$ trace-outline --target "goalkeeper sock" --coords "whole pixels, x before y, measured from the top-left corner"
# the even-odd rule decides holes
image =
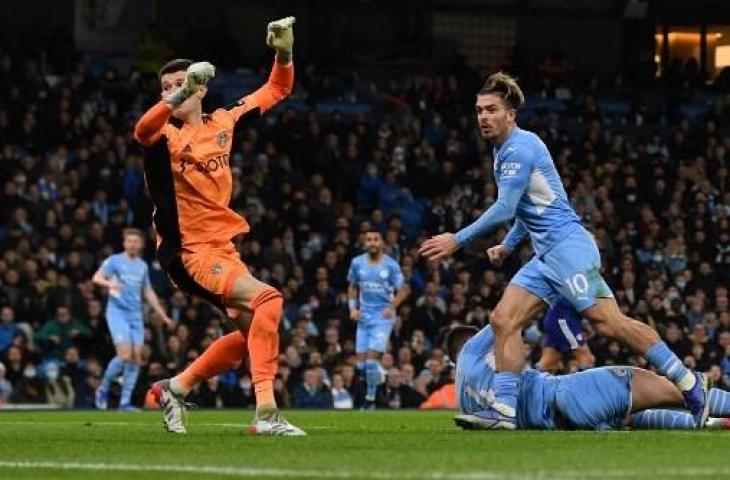
[[[115,356],[109,363],[103,377],[101,384],[99,388],[102,392],[108,392],[110,388],[111,384],[122,372],[124,368],[125,363],[120,356]]]
[[[673,353],[663,341],[657,341],[645,354],[646,361],[657,369],[659,373],[671,381],[678,387],[680,391],[688,391],[694,387],[696,380],[694,374],[684,366],[677,356]]]
[[[374,359],[368,359],[365,361],[366,379],[366,385],[367,387],[365,400],[369,401],[375,401],[376,394],[380,379],[379,362]]]
[[[124,366],[123,374],[122,391],[120,399],[120,406],[126,406],[131,404],[131,397],[138,378],[140,368],[136,363],[126,362]]]
[[[248,335],[248,348],[250,359],[252,380],[255,392],[257,411],[261,412],[277,408],[276,407],[273,385],[278,366],[279,339],[278,330],[283,308],[283,298],[280,292],[271,287],[263,287],[255,296],[251,302],[250,309],[254,312]]]
[[[708,398],[708,402],[710,410],[709,414],[714,417],[730,417],[730,392],[725,391],[717,388],[713,388],[709,390]]]
[[[512,372],[497,372],[494,378],[495,396],[493,408],[503,415],[510,417],[515,417],[516,413],[518,392],[520,374]]]
[[[653,409],[640,411],[632,416],[632,428],[639,429],[694,429],[694,420],[691,414],[680,411],[664,409]]]

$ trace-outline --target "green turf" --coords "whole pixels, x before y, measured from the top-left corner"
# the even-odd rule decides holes
[[[189,433],[185,436],[168,435],[162,431],[159,412],[122,413],[108,412],[0,412],[0,479],[142,479],[303,478],[454,479],[663,478],[730,478],[730,432],[703,431],[699,432],[464,432],[452,425],[450,412],[288,412],[288,419],[309,430],[309,436],[301,438],[267,438],[246,436],[244,426],[250,419],[252,411],[193,411],[188,418]],[[146,466],[154,466],[155,471],[145,471]],[[38,468],[44,461],[47,468]]]

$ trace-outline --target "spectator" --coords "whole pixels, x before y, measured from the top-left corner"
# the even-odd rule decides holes
[[[354,406],[353,398],[349,391],[345,387],[343,377],[339,374],[335,374],[332,381],[331,395],[332,397],[334,409],[352,409]]]
[[[48,321],[35,335],[35,341],[44,346],[50,357],[58,359],[62,359],[67,349],[73,346],[78,346],[82,340],[87,339],[91,337],[91,332],[87,326],[77,319],[72,316],[69,307],[65,306],[59,306],[56,310],[56,315],[54,319]]]
[[[45,363],[44,374],[46,380],[45,389],[46,397],[49,404],[59,408],[72,408],[75,403],[75,391],[71,380],[67,375],[62,375],[58,364],[54,362]]]
[[[15,322],[15,317],[13,309],[8,306],[4,306],[0,311],[0,354],[4,353],[12,344],[15,336],[18,331],[18,326]]]
[[[332,397],[330,391],[323,384],[318,371],[314,369],[307,369],[304,373],[304,381],[294,391],[293,407],[298,408],[320,408],[318,409],[332,408]]]
[[[4,364],[0,361],[0,406],[8,402],[11,396],[13,391],[13,387],[9,381],[5,378],[6,374],[6,368]]]

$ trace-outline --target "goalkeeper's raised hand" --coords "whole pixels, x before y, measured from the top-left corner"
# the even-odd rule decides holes
[[[215,75],[215,67],[208,62],[196,62],[188,67],[186,73],[186,78],[181,86],[170,94],[166,99],[167,103],[174,108],[178,107],[182,103],[200,90],[200,88],[208,83]]]
[[[277,58],[280,63],[288,63],[292,60],[293,44],[293,25],[295,22],[295,17],[290,16],[276,21],[270,22],[267,27],[267,45],[273,48],[277,51]]]

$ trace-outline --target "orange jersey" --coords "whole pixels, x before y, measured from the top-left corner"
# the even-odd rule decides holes
[[[166,264],[182,251],[194,252],[210,244],[230,241],[235,236],[250,231],[247,222],[229,207],[232,194],[232,175],[229,164],[230,151],[233,144],[234,128],[256,119],[288,95],[293,87],[294,70],[292,65],[282,65],[275,62],[268,82],[258,90],[231,105],[203,116],[201,124],[184,124],[171,118],[172,108],[163,100],[151,108],[139,121],[135,127],[134,137],[145,149],[145,175],[147,186],[155,208],[153,218],[158,236],[158,256]]]

